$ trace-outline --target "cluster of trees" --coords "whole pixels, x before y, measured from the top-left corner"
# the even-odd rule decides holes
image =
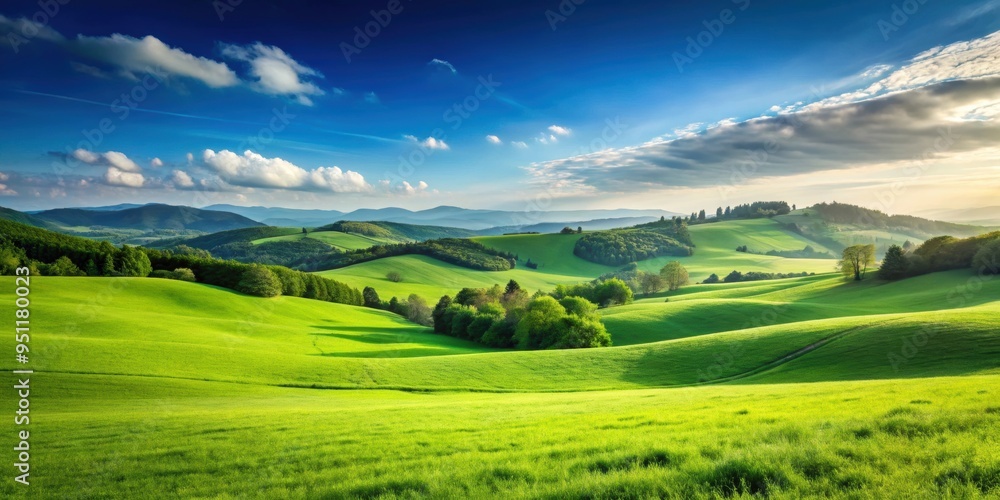
[[[634,295],[642,294],[649,295],[665,289],[673,291],[684,285],[689,283],[689,273],[677,260],[668,263],[656,273],[639,270],[637,263],[633,262],[619,270],[601,275],[590,284],[596,287],[612,279],[616,279],[624,282]]]
[[[471,269],[487,271],[500,271],[512,269],[516,266],[517,256],[511,253],[496,250],[469,239],[451,238],[375,246],[369,248],[340,253],[330,253],[319,258],[306,258],[301,260],[296,267],[311,270],[321,270],[334,269],[388,257],[404,255],[425,255],[442,261]]]
[[[152,270],[149,260],[143,250],[137,247],[127,246],[117,248],[107,241],[100,242],[62,234],[6,220],[0,220],[0,273],[11,275],[18,266],[26,266],[32,269],[33,274],[60,276],[148,276]]]
[[[726,206],[724,210],[721,206],[716,209],[714,219],[708,219],[705,209],[696,213],[694,212],[685,219],[688,223],[693,224],[708,222],[715,222],[724,220],[743,219],[762,218],[788,214],[794,209],[783,201],[760,201],[747,204],[738,205],[733,207]]]
[[[178,268],[172,271],[162,270],[155,270],[150,273],[149,277],[157,278],[170,279],[182,281],[193,282],[197,281],[196,276],[192,270],[187,268]]]
[[[573,228],[566,226],[560,232],[560,234],[579,234],[583,232],[582,226],[580,226],[576,229],[574,230]]]
[[[552,295],[556,299],[560,300],[567,297],[579,297],[601,307],[608,307],[629,304],[634,300],[634,294],[631,288],[621,279],[613,277],[605,280],[599,279],[589,283],[573,285],[558,285]]]
[[[405,301],[400,300],[394,296],[388,301],[383,301],[373,287],[368,286],[362,291],[363,303],[364,306],[376,309],[386,310],[402,316],[413,322],[426,326],[432,326],[433,322],[431,318],[431,309],[426,301],[421,297],[415,294],[410,294]]]
[[[896,245],[891,246],[883,259],[878,276],[883,279],[893,280],[932,272],[968,268],[979,274],[1000,274],[1000,230],[963,239],[948,236],[941,236],[929,239],[911,251]]]
[[[577,241],[574,248],[574,255],[595,263],[614,266],[620,266],[632,262],[666,255],[681,256],[688,256],[693,254],[692,248],[667,235],[644,229],[624,229],[598,232],[586,234]]]
[[[734,270],[723,278],[720,279],[718,275],[714,273],[701,282],[705,284],[711,284],[723,282],[728,283],[753,281],[779,279],[810,276],[816,274],[807,272],[795,273],[775,273],[751,271],[745,273]]]
[[[802,250],[770,250],[766,252],[759,252],[748,249],[747,245],[736,246],[736,251],[739,252],[788,258],[827,258],[831,259],[835,257],[828,252],[820,252],[810,245],[806,245]]]
[[[550,296],[539,293],[532,298],[512,279],[503,289],[498,285],[488,289],[463,289],[453,298],[443,295],[431,313],[435,332],[479,342],[496,347],[516,347],[522,349],[557,349],[611,346],[611,338],[596,312],[597,306],[581,297],[564,297],[559,300]]]

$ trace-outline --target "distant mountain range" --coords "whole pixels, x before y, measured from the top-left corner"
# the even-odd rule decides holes
[[[265,225],[235,213],[199,209],[190,207],[158,204],[149,204],[130,208],[116,209],[112,207],[103,207],[99,209],[88,209],[70,208],[49,210],[23,215],[37,221],[32,225],[38,225],[39,221],[50,226],[127,229],[144,230],[183,230],[207,232],[214,232]]]
[[[582,225],[589,229],[607,229],[593,224],[600,220],[609,220],[627,218],[645,218],[642,222],[663,216],[668,218],[680,214],[662,210],[635,210],[631,209],[552,211],[512,211],[467,209],[450,206],[441,206],[425,210],[415,211],[394,207],[378,209],[360,209],[346,213],[334,210],[313,210],[261,207],[242,207],[233,205],[219,204],[209,206],[204,209],[232,212],[269,225],[317,227],[341,220],[354,221],[380,221],[410,224],[452,227],[474,230],[497,228],[516,230],[539,230],[535,229],[520,229],[547,223],[559,225],[559,229],[565,225]]]
[[[992,226],[1000,226],[1000,206],[985,207],[968,209],[960,209],[941,211],[921,212],[926,215],[938,219],[954,222]]]

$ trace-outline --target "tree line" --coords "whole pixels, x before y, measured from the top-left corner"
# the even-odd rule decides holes
[[[958,238],[950,236],[941,236],[929,239],[914,249],[908,250],[894,244],[888,249],[880,267],[878,275],[880,279],[893,280],[940,271],[970,268],[977,274],[1000,274],[1000,230],[980,235],[966,238]]]
[[[0,219],[0,274],[12,274],[17,266],[28,266],[40,274],[147,277],[155,271],[163,271],[171,274],[158,273],[157,277],[187,278],[187,269],[200,282],[259,296],[287,295],[360,306],[363,302],[360,291],[343,283],[285,267],[243,263],[213,258],[189,247],[176,251],[127,246],[117,248],[107,242],[99,242],[62,234]]]
[[[472,269],[486,271],[502,271],[515,268],[517,256],[511,253],[493,249],[472,240],[456,238],[443,238],[443,239],[373,246],[369,248],[339,253],[332,253],[316,258],[306,258],[296,262],[296,267],[310,271],[334,269],[388,257],[407,255],[425,255],[445,262]]]
[[[767,218],[779,215],[785,215],[791,212],[795,208],[789,206],[785,201],[759,201],[751,203],[738,205],[734,206],[720,207],[716,209],[714,218],[709,218],[704,208],[682,219],[689,224],[697,224],[709,222],[717,222],[725,220],[729,220],[763,218]]]

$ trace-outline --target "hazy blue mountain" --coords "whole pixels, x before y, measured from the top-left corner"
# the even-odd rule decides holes
[[[36,213],[34,217],[62,226],[75,227],[103,227],[121,229],[156,230],[187,230],[213,232],[264,225],[258,222],[237,214],[219,211],[197,209],[192,207],[157,204],[150,204],[137,207],[114,211],[78,209],[55,209]]]

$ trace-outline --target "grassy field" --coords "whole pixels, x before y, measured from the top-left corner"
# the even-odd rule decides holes
[[[0,497],[57,498],[211,497],[306,498],[998,498],[1000,492],[1000,408],[996,393],[1000,384],[1000,281],[954,270],[891,283],[869,280],[855,284],[833,274],[770,281],[690,286],[601,312],[616,345],[609,348],[554,351],[493,350],[432,332],[386,312],[290,297],[257,298],[202,284],[142,278],[36,278],[32,281],[31,400],[32,485],[27,491],[9,480],[0,484]],[[565,260],[576,235],[482,238],[485,243],[529,256],[543,266],[500,273],[476,272],[417,256],[395,257],[322,274],[360,286],[373,283],[384,297],[415,292],[428,296],[515,279],[528,289],[549,289],[556,282],[579,282],[605,271],[602,266]],[[799,240],[763,226],[754,243],[715,232],[723,223],[695,227],[699,254],[685,262],[693,268],[744,266],[757,256],[725,251],[726,246],[768,244],[777,249],[801,248]],[[0,383],[15,385],[13,357],[2,357]],[[808,260],[769,258],[763,264],[779,270]],[[402,269],[404,282],[390,283],[383,274]],[[15,435],[13,420],[0,422],[0,434]],[[0,303],[0,316],[13,317],[12,302]],[[0,349],[13,352],[13,336],[3,336]],[[3,277],[0,288],[13,290],[13,278]]]
[[[40,417],[33,427],[33,474],[29,497],[90,498],[180,497],[343,498],[484,498],[497,496],[527,498],[707,498],[766,496],[773,498],[995,498],[1000,484],[1000,410],[995,399],[1000,376],[802,384],[790,384],[551,394],[408,393],[388,391],[324,391],[149,378],[42,374],[31,410]],[[0,495],[10,497],[20,492],[9,479],[0,485]]]
[[[266,238],[255,240],[251,243],[255,245],[263,243],[282,241],[298,241],[306,238],[318,240],[328,244],[332,247],[345,251],[367,248],[377,245],[386,244],[397,243],[398,241],[382,238],[373,237],[359,234],[347,233],[335,231],[316,231],[318,232],[303,233],[299,232],[289,235]]]

